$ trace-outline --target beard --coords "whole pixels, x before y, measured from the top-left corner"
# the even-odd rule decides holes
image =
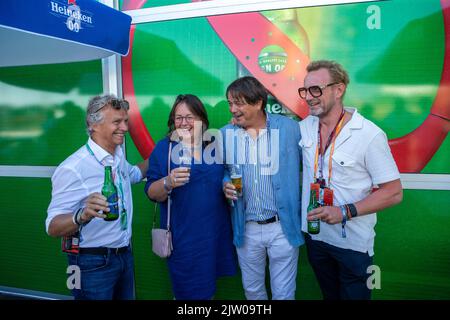
[[[314,108],[310,107],[309,109],[310,111],[310,115],[315,116],[319,116],[324,113],[322,112],[324,111],[322,107],[320,106],[318,107],[312,107]]]
[[[319,116],[324,112],[323,105],[322,105],[320,100],[318,99],[307,100],[308,108],[309,106],[310,115],[315,116]]]
[[[309,107],[310,115],[315,116],[322,118],[326,116],[330,112],[332,108],[332,104],[326,105],[322,102],[319,100],[311,100],[307,102]]]

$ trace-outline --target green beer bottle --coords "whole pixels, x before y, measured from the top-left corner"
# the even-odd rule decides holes
[[[311,234],[318,234],[320,231],[320,220],[318,219],[317,219],[309,221],[308,219],[307,225],[308,233]],[[308,212],[320,206],[319,205],[316,196],[316,190],[311,190],[310,195],[310,199],[309,204],[307,209],[307,213]]]
[[[105,166],[105,171],[104,184],[102,189],[102,193],[107,199],[108,204],[110,211],[106,213],[105,221],[112,221],[117,220],[119,216],[118,199],[118,194],[116,186],[114,184],[112,176],[112,170],[111,166]]]

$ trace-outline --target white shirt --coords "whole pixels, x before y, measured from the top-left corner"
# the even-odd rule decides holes
[[[81,229],[80,247],[107,247],[116,248],[126,246],[130,243],[133,208],[131,189],[131,185],[142,180],[142,175],[139,167],[130,165],[126,160],[121,147],[117,145],[114,157],[89,138],[88,143],[93,155],[89,151],[86,145],[83,146],[70,156],[58,166],[52,177],[52,197],[46,221],[46,227],[47,233],[51,220],[56,216],[62,214],[73,213],[80,208],[85,206],[85,202],[88,196],[95,192],[101,193],[104,180],[104,165],[111,165],[115,177],[114,181],[119,193],[119,212],[122,211],[121,193],[118,188],[121,181],[123,194],[123,203],[127,212],[128,224],[126,230],[121,230],[120,223],[120,218],[114,221],[105,221],[100,218],[95,218]]]
[[[371,192],[372,188],[378,184],[386,183],[401,178],[391,153],[385,133],[373,123],[363,117],[353,108],[345,108],[346,111],[353,113],[351,120],[344,126],[336,139],[334,152],[332,156],[332,169],[331,188],[334,192],[334,205],[340,205],[357,202],[367,197]],[[326,242],[337,247],[363,252],[368,252],[371,257],[374,253],[373,249],[375,235],[376,213],[354,218],[345,225],[347,237],[342,238],[342,227],[340,223],[332,225],[322,222],[320,226],[320,233],[316,235],[311,235],[312,239]],[[314,116],[309,116],[299,123],[301,134],[302,139],[299,144],[302,148],[303,160],[302,216],[302,231],[307,232],[307,210],[310,194],[310,185],[313,181],[315,156],[319,118]],[[324,156],[323,167],[323,175],[328,183],[330,146]]]

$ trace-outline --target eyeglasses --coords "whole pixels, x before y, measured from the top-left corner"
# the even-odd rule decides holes
[[[114,98],[107,100],[102,106],[100,103],[100,107],[99,107],[91,112],[93,114],[98,112],[108,105],[117,110],[123,109],[125,110],[129,110],[129,105],[128,101],[121,99],[115,98]]]
[[[340,83],[338,82],[334,82],[325,85],[319,86],[312,86],[308,88],[302,87],[298,89],[298,91],[300,98],[305,99],[306,99],[307,94],[308,90],[312,97],[317,98],[321,96],[322,96],[323,92],[324,89],[328,87]]]
[[[181,124],[183,121],[183,119],[187,121],[186,122],[190,124],[194,122],[195,118],[194,116],[190,115],[188,116],[176,116],[174,120],[176,122],[174,123]]]
[[[118,109],[122,109],[129,110],[129,105],[128,101],[121,99],[111,99],[111,101],[109,103],[113,108]]]

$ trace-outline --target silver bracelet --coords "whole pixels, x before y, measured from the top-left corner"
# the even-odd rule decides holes
[[[172,190],[172,189],[171,185],[169,188],[167,181],[167,177],[168,176],[164,177],[163,184],[164,188],[168,194],[170,194]]]

